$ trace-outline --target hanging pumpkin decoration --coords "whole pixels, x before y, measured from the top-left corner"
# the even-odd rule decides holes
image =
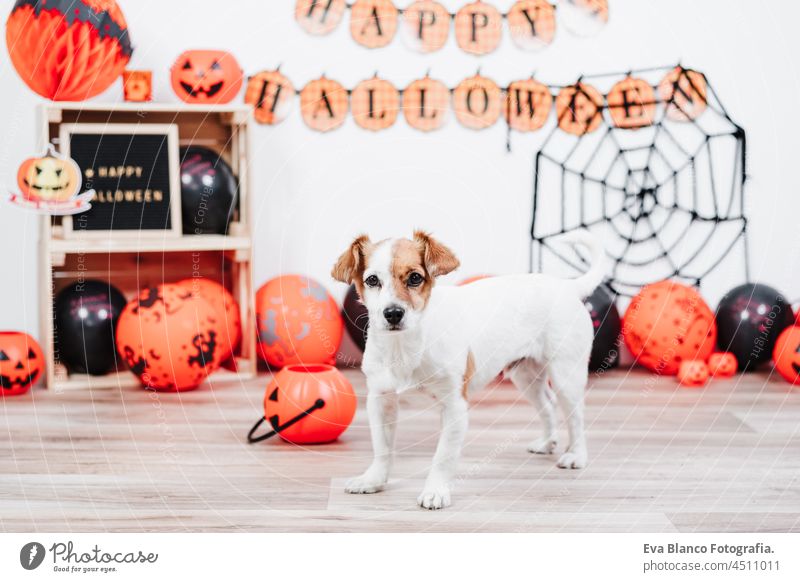
[[[327,0],[323,2],[319,0],[297,0],[295,10],[295,18],[299,25],[308,33],[314,35],[325,35],[331,33],[339,24],[347,7],[346,0]]]
[[[707,104],[707,84],[704,75],[696,71],[677,66],[664,77],[658,87],[661,100],[666,104],[666,114],[668,118],[677,121],[692,121],[705,111]]]
[[[535,131],[541,128],[548,120],[552,106],[553,98],[547,86],[531,78],[512,82],[507,90],[505,113],[506,122],[514,130],[524,132]]]
[[[198,104],[225,104],[231,102],[238,94],[242,86],[244,75],[241,68],[233,55],[225,51],[219,50],[189,50],[181,54],[175,62],[171,70],[172,87],[178,97],[187,103]]]
[[[536,52],[548,46],[554,39],[556,28],[555,7],[546,0],[520,0],[511,7],[506,17],[508,21],[510,35],[515,45],[521,49]]]
[[[353,119],[362,128],[374,131],[385,129],[393,125],[397,118],[400,106],[400,98],[399,91],[389,82],[375,76],[358,84],[352,92],[350,100]]]
[[[247,83],[245,95],[245,103],[252,106],[254,119],[259,123],[269,125],[274,125],[284,120],[290,113],[296,92],[294,87],[290,80],[278,70],[273,71],[262,71],[250,77]]]
[[[616,127],[627,129],[635,129],[652,125],[656,114],[656,98],[654,89],[648,82],[639,78],[627,77],[614,85],[606,97],[607,106],[613,123]]]
[[[785,329],[780,335],[777,340],[773,354],[776,369],[785,380],[796,385],[800,385],[800,327],[796,326],[792,326]]]
[[[306,124],[314,130],[325,132],[339,127],[344,123],[348,110],[348,92],[342,85],[323,76],[319,79],[309,82],[302,90],[300,94],[301,114]]]
[[[27,333],[12,331],[2,331],[0,335],[0,397],[19,395],[26,393],[32,385],[36,383],[41,376],[45,368],[45,362],[42,350],[36,341]]]
[[[143,71],[125,70],[123,73],[123,89],[125,101],[132,102],[147,102],[152,100],[152,71]]]
[[[42,156],[27,159],[19,167],[17,177],[18,186],[26,199],[39,202],[67,202],[80,190],[82,181],[80,168],[76,162],[70,158],[57,155],[49,149],[48,153]]]
[[[459,47],[466,52],[476,55],[483,55],[493,52],[499,45],[502,34],[502,14],[494,7],[479,0],[463,6],[455,15],[455,36]]]
[[[114,0],[17,0],[7,22],[6,39],[11,61],[23,81],[37,94],[56,101],[82,101],[103,93],[122,73],[131,57],[132,49],[126,22],[121,10]]]
[[[579,136],[595,131],[601,125],[602,118],[603,97],[597,89],[585,83],[579,82],[574,85],[563,88],[559,93],[556,99],[556,113],[559,127],[565,132]]]
[[[575,35],[583,37],[595,36],[607,23],[609,18],[609,11],[608,0],[564,0],[559,3],[559,12],[562,18],[565,28]]]
[[[456,117],[463,126],[472,129],[482,129],[492,126],[499,118],[502,106],[502,92],[495,82],[478,74],[462,81],[456,88],[453,95],[454,109]]]
[[[450,15],[446,8],[438,2],[431,0],[417,0],[403,11],[403,29],[404,37],[412,49],[425,53],[430,53],[440,50],[445,44],[449,35],[450,27]]]
[[[431,131],[441,128],[446,121],[450,98],[450,91],[442,82],[433,79],[426,75],[423,79],[416,80],[407,86],[403,93],[403,110],[406,121],[410,126],[421,131]]]
[[[398,10],[390,0],[356,0],[351,9],[350,29],[353,39],[360,44],[368,48],[379,48],[388,45],[394,37],[398,24]]]

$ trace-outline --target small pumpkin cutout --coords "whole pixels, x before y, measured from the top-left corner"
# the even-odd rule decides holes
[[[315,130],[325,132],[340,127],[344,122],[349,108],[347,91],[341,84],[325,77],[309,82],[302,90],[300,95],[301,113],[306,125]]]
[[[617,127],[625,129],[635,129],[652,125],[656,114],[656,99],[655,92],[648,82],[640,78],[627,77],[614,85],[606,96],[606,101],[613,124]]]
[[[497,121],[500,115],[502,106],[502,92],[495,82],[479,74],[462,81],[456,88],[453,95],[454,109],[456,117],[463,126],[472,129],[483,129],[491,126]]]
[[[448,38],[450,29],[450,15],[446,8],[438,2],[431,0],[420,0],[413,3],[403,11],[403,32],[408,44],[415,50],[425,53],[435,52],[443,48]]]
[[[556,30],[555,7],[545,0],[520,0],[512,6],[507,15],[507,19],[511,38],[518,48],[534,52],[542,49],[552,43]]]
[[[602,116],[603,98],[599,91],[590,85],[580,82],[574,85],[563,88],[559,93],[556,99],[556,113],[559,127],[564,131],[571,134],[580,136],[596,130],[602,122]]]
[[[478,1],[463,6],[455,15],[455,36],[459,47],[466,52],[477,55],[483,55],[493,52],[499,45],[502,34],[502,15],[496,8],[489,4]]]
[[[190,50],[181,54],[175,62],[171,70],[171,81],[173,89],[180,99],[188,103],[197,104],[223,104],[231,102],[238,94],[243,84],[243,71],[234,57],[230,53],[219,50]]]
[[[347,7],[346,0],[297,0],[295,8],[295,18],[298,24],[308,33],[314,35],[325,35],[331,33],[339,24]]]
[[[351,95],[351,108],[354,121],[362,128],[374,131],[385,129],[393,125],[397,118],[400,106],[400,97],[399,92],[390,82],[374,77],[374,78],[363,81],[354,88]]]
[[[678,121],[689,121],[695,119],[704,112],[707,106],[707,85],[704,74],[678,66],[668,73],[659,84],[659,95],[666,104],[666,114],[668,118]]]
[[[23,195],[27,200],[50,202],[68,202],[80,189],[82,181],[79,166],[70,158],[48,154],[40,157],[30,158],[24,161],[18,170],[17,181]]]
[[[379,48],[388,45],[394,37],[398,24],[398,10],[390,0],[356,0],[351,9],[350,31],[354,40],[366,48]]]
[[[410,126],[421,131],[431,131],[441,128],[446,122],[450,99],[450,91],[443,83],[426,76],[425,78],[414,81],[406,87],[403,93],[403,110],[406,121]]]
[[[31,336],[22,332],[6,331],[0,333],[0,397],[20,395],[25,393],[39,380],[45,368],[45,360],[40,346]]]
[[[688,360],[682,362],[679,368],[677,376],[680,384],[686,387],[702,387],[709,381],[710,373],[706,363],[701,360]]]
[[[777,340],[773,354],[776,369],[785,380],[795,385],[800,385],[800,327],[796,326],[792,326],[785,329],[780,335]]]
[[[708,361],[708,365],[710,373],[713,377],[718,378],[732,377],[738,371],[738,363],[734,354],[727,352],[718,352],[710,355]]]
[[[281,122],[289,115],[295,96],[295,88],[289,79],[277,70],[259,72],[248,79],[245,95],[245,103],[252,106],[254,119],[259,123],[267,125],[274,125]]]
[[[152,100],[152,71],[141,71],[127,70],[123,72],[123,88],[125,101],[132,102],[147,102]]]
[[[539,130],[548,120],[552,106],[553,98],[547,86],[533,79],[527,79],[512,82],[507,89],[505,116],[507,122],[511,128],[517,131],[527,132]]]

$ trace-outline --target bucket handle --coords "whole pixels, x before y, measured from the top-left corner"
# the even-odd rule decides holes
[[[273,430],[262,435],[254,436],[255,433],[264,421],[268,419],[265,417],[260,418],[251,429],[247,435],[247,439],[250,444],[262,441],[270,438],[276,435],[282,431],[292,426],[315,411],[324,407],[326,402],[322,399],[318,398],[311,407],[300,413],[282,425],[278,424],[278,416],[276,415],[269,418],[269,422]]]

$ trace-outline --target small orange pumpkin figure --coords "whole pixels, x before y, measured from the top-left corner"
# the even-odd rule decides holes
[[[40,378],[45,368],[45,360],[40,346],[31,336],[23,332],[9,331],[2,331],[0,335],[0,397],[20,395],[26,393]]]
[[[600,126],[602,119],[603,98],[599,91],[590,85],[580,82],[574,85],[563,88],[559,93],[556,99],[556,112],[559,128],[568,133],[579,136],[595,131]]]
[[[350,31],[354,40],[366,48],[378,48],[383,47],[390,43],[396,32],[398,24],[398,10],[390,0],[356,0],[351,9]]]
[[[800,327],[796,326],[792,326],[785,329],[779,336],[774,349],[773,358],[776,369],[785,380],[795,385],[800,385]]]
[[[555,7],[546,0],[518,0],[510,9],[507,16],[511,38],[518,47],[524,50],[537,51],[549,45],[554,39],[556,27],[555,14]]]
[[[409,45],[415,50],[425,53],[435,52],[441,49],[445,44],[449,35],[450,23],[450,15],[445,7],[433,0],[418,0],[403,10],[403,31]]]
[[[81,179],[80,168],[74,160],[64,157],[58,157],[51,152],[51,154],[25,160],[18,170],[17,181],[24,197],[32,201],[63,202],[68,201],[77,193],[81,186]]]
[[[124,70],[123,75],[123,88],[125,101],[132,102],[147,102],[152,100],[152,71],[147,71]]]
[[[710,372],[705,362],[701,360],[689,360],[681,362],[677,375],[680,385],[687,387],[703,387],[708,381],[710,376]]]
[[[637,78],[627,77],[614,85],[606,97],[607,104],[611,118],[615,126],[624,129],[634,129],[652,125],[656,114],[656,102],[655,91],[647,81]]]
[[[463,126],[472,129],[482,129],[492,126],[499,118],[502,106],[502,92],[495,82],[483,76],[476,75],[462,81],[456,88],[453,94],[454,110],[456,117]]]
[[[507,92],[507,101],[505,107],[505,118],[510,127],[517,131],[527,132],[539,130],[547,121],[552,107],[553,98],[547,86],[531,78],[512,82],[509,86]]]
[[[443,83],[426,76],[425,78],[414,81],[406,87],[403,93],[403,112],[407,123],[412,127],[421,131],[432,131],[440,128],[446,123],[450,100],[450,91]]]
[[[711,375],[716,378],[732,377],[737,371],[738,367],[738,363],[735,355],[729,352],[718,352],[710,355],[708,361],[708,365]]]
[[[696,71],[677,66],[668,73],[659,84],[659,93],[662,101],[666,103],[666,114],[668,118],[678,121],[689,121],[695,119],[704,112],[707,106],[707,84],[704,75]]]
[[[458,46],[467,53],[478,55],[483,55],[493,52],[499,45],[502,34],[502,15],[496,8],[479,0],[463,6],[455,15],[455,35]]]
[[[175,62],[171,70],[171,80],[173,89],[180,99],[188,103],[197,104],[223,104],[231,102],[238,94],[243,84],[244,73],[233,55],[225,51],[219,50],[190,50],[181,54]]]
[[[376,131],[388,128],[394,124],[399,113],[400,105],[400,98],[399,91],[388,81],[374,77],[358,84],[353,90],[350,98],[352,115],[356,124],[365,129]]]
[[[318,131],[325,132],[339,127],[344,123],[349,107],[347,90],[339,83],[323,76],[319,79],[309,82],[302,90],[300,94],[301,114],[306,124],[311,128]]]

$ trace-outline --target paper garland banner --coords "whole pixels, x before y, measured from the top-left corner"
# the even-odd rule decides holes
[[[357,0],[350,5],[343,0],[296,0],[295,19],[306,32],[313,35],[327,35],[334,31],[342,20],[346,9],[350,9],[350,34],[356,42],[368,48],[381,48],[392,42],[399,27],[410,48],[425,53],[438,51],[445,45],[450,34],[452,22],[457,45],[468,54],[483,55],[493,52],[501,42],[505,20],[514,43],[519,49],[535,52],[547,47],[554,39],[556,32],[556,6],[545,0],[517,0],[507,13],[502,13],[490,3],[477,0],[464,5],[454,14],[434,0],[417,0],[404,9],[397,8],[391,0]],[[558,13],[563,9],[563,25],[572,33],[581,36],[590,36],[600,31],[607,22],[609,17],[608,0],[562,0],[558,5]]]
[[[531,132],[541,129],[548,121],[554,108],[557,126],[564,132],[579,136],[598,130],[606,110],[612,127],[631,130],[650,126],[656,122],[659,103],[664,105],[664,114],[672,121],[692,121],[708,107],[707,82],[702,73],[676,65],[654,86],[645,80],[628,74],[613,86],[606,95],[582,79],[567,87],[549,86],[533,78],[513,81],[503,89],[494,81],[480,74],[467,78],[452,89],[428,75],[412,82],[401,91],[388,81],[375,76],[359,83],[352,91],[325,76],[310,82],[298,93],[288,78],[278,71],[262,71],[249,78],[244,101],[252,106],[255,121],[268,125],[277,124],[287,116],[294,97],[299,94],[302,118],[310,128],[324,132],[340,127],[350,111],[358,126],[375,132],[393,126],[401,110],[409,126],[422,131],[431,131],[441,128],[446,122],[451,109],[462,126],[477,130],[493,126],[502,114],[510,130]]]

